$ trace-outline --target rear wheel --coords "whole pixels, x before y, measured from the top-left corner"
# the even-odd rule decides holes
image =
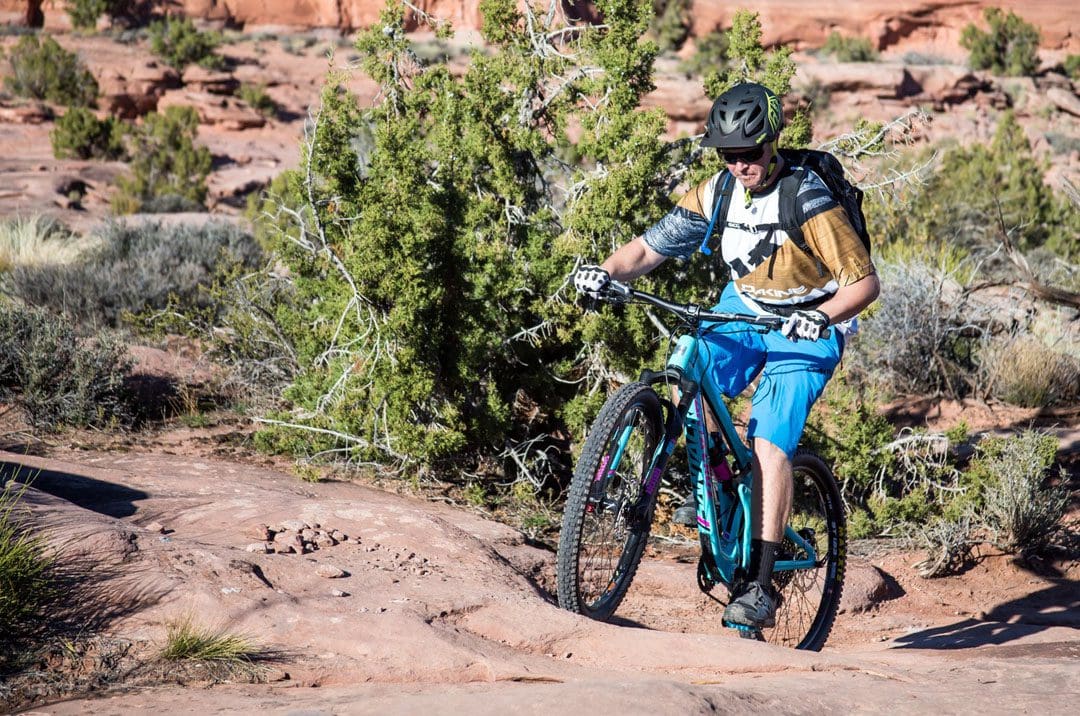
[[[813,568],[789,571],[774,572],[773,585],[778,601],[775,627],[761,630],[766,641],[795,648],[816,651],[822,648],[832,627],[841,600],[846,556],[846,526],[839,488],[828,466],[814,454],[801,451],[793,458],[794,497],[790,525],[801,537],[813,546],[818,558]],[[806,551],[789,538],[784,538],[777,560],[805,559]]]
[[[633,579],[647,542],[660,481],[660,474],[648,475],[657,447],[664,438],[664,423],[659,398],[653,389],[642,383],[633,383],[623,387],[608,399],[593,424],[577,464],[565,508],[557,558],[558,599],[563,608],[599,620],[609,619],[622,601]]]

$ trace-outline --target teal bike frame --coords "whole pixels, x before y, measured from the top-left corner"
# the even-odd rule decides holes
[[[662,374],[644,373],[642,379],[655,385],[677,376],[681,395],[677,409],[685,434],[688,463],[698,504],[697,524],[703,555],[701,577],[711,584],[733,585],[749,568],[752,525],[751,493],[752,489],[752,457],[750,449],[739,436],[721,391],[712,379],[708,351],[702,336],[722,324],[698,325],[691,334],[680,337]],[[818,557],[812,545],[788,525],[784,535],[801,549],[805,557],[798,560],[777,560],[773,571],[786,571],[813,568]],[[709,465],[709,436],[704,417],[706,404],[715,416],[724,445],[724,462],[716,465]],[[671,453],[678,435],[669,435],[653,456],[654,471],[659,474]]]
[[[653,452],[639,503],[631,509],[635,521],[649,519],[664,469],[680,438],[685,432],[688,464],[698,505],[697,524],[703,556],[699,564],[699,584],[705,592],[721,582],[730,588],[745,578],[750,563],[752,468],[752,452],[739,436],[720,389],[713,379],[705,334],[727,327],[737,330],[777,330],[784,320],[780,317],[708,312],[693,304],[676,304],[650,294],[634,290],[622,282],[610,281],[605,299],[616,303],[634,301],[648,303],[678,315],[687,330],[678,340],[663,371],[644,370],[639,380],[655,388],[660,384],[678,389],[677,406],[664,394],[658,395],[666,413],[663,437]],[[814,568],[819,558],[812,544],[788,524],[784,535],[805,555],[800,559],[777,560],[774,572]],[[717,419],[724,456],[719,464],[709,465],[709,436],[705,420],[706,405]],[[610,464],[601,468],[596,479],[617,468],[622,459],[632,427],[626,426]]]

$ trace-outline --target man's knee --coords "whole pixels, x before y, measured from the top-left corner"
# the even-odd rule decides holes
[[[761,437],[754,437],[752,446],[754,455],[764,469],[771,468],[781,470],[786,466],[790,466],[791,460],[786,451],[769,440]]]

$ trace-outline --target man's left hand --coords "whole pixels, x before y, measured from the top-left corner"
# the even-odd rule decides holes
[[[788,317],[780,329],[783,335],[793,341],[804,340],[817,340],[821,337],[822,333],[830,324],[830,318],[820,310],[796,310]]]

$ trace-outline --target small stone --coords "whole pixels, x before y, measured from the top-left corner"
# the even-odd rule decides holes
[[[301,520],[287,520],[281,523],[283,530],[287,530],[295,532],[301,532],[310,527],[307,523]]]
[[[284,544],[276,547],[276,552],[279,554],[292,554],[296,551],[294,546],[290,544]]]
[[[271,531],[268,525],[261,524],[251,526],[245,531],[245,535],[255,540],[262,541],[269,541],[273,540],[275,536]]]
[[[316,569],[316,574],[319,576],[330,579],[339,578],[346,576],[346,572],[344,570],[328,564],[320,564]]]
[[[271,551],[270,544],[263,542],[249,544],[246,548],[246,552],[266,554]]]
[[[331,596],[338,597],[346,597],[350,596],[348,592],[343,591],[339,589],[334,589],[330,591]]]
[[[166,528],[159,522],[155,521],[146,525],[145,527],[148,531],[153,533],[162,534],[166,533]]]
[[[348,539],[344,533],[339,530],[334,530],[329,534],[335,541],[339,543],[344,542]]]
[[[317,534],[315,530],[310,528],[305,528],[300,533],[302,538],[306,541],[314,541]]]
[[[357,536],[353,537],[350,541],[356,544],[360,544],[361,542],[361,538]]]

